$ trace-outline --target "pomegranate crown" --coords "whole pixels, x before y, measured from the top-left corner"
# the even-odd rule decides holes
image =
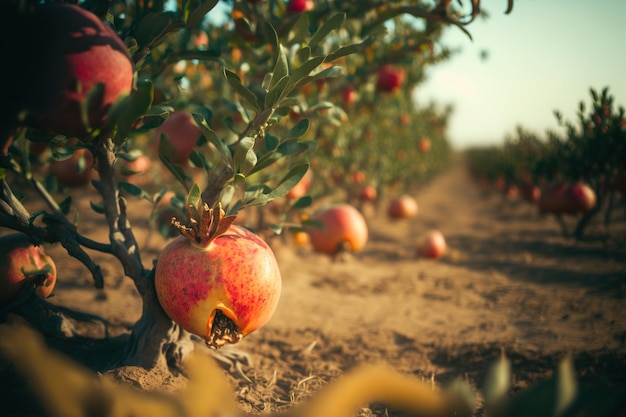
[[[186,203],[187,211],[187,225],[173,217],[171,223],[179,232],[182,235],[188,238],[194,244],[200,247],[208,247],[212,241],[227,231],[230,227],[236,218],[236,215],[226,216],[220,201],[212,208],[202,200],[201,192],[197,183],[194,183],[187,197]]]

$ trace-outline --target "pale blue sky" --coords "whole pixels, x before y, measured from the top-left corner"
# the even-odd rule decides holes
[[[458,148],[485,143],[501,143],[507,133],[513,133],[518,124],[543,135],[547,129],[559,129],[552,111],[559,109],[568,120],[575,120],[579,100],[589,101],[589,87],[600,89],[608,85],[617,103],[626,107],[626,0],[516,0],[512,14],[504,15],[506,0],[483,0],[483,8],[491,14],[488,19],[475,21],[467,27],[475,40],[470,40],[461,31],[450,28],[444,35],[443,42],[449,46],[460,47],[462,51],[450,60],[430,68],[427,81],[415,90],[418,103],[438,102],[452,104],[455,110],[451,119],[449,134],[453,145]],[[480,50],[489,50],[489,58],[484,61],[480,59]]]

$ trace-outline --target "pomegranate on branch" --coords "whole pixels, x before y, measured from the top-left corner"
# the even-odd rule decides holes
[[[34,245],[27,235],[20,233],[13,233],[0,237],[0,304],[5,304],[13,300],[25,285],[31,285],[38,296],[43,299],[48,298],[55,287],[57,271],[54,261],[46,255],[42,247]]]

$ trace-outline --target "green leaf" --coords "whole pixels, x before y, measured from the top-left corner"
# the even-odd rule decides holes
[[[192,115],[195,121],[202,131],[205,137],[217,150],[220,156],[227,166],[227,167],[232,168],[232,155],[230,150],[223,140],[218,136],[216,132],[211,129],[208,125],[203,115],[194,113]]]
[[[241,80],[239,76],[235,73],[231,71],[224,67],[224,74],[230,86],[248,103],[255,109],[259,109],[261,108],[259,100],[255,94],[250,90],[243,85]]]
[[[280,79],[280,80],[274,87],[270,89],[266,95],[264,104],[266,109],[274,107],[274,106],[284,95],[290,93],[286,88],[290,83],[291,76],[287,75]]]
[[[104,83],[98,82],[91,87],[86,93],[83,99],[80,104],[80,108],[81,120],[84,126],[87,127],[87,131],[90,131],[91,129],[89,118],[89,110],[91,107],[91,103],[100,103],[104,95]],[[83,87],[81,85],[79,88]]]
[[[561,415],[573,403],[576,398],[578,389],[577,384],[576,375],[571,358],[568,357],[562,360],[559,364],[557,375],[557,386],[555,415]]]
[[[194,183],[191,188],[187,196],[186,200],[186,204],[187,206],[191,206],[199,210],[202,203],[201,196],[201,190],[198,184]]]
[[[295,209],[302,209],[311,206],[313,202],[313,198],[310,196],[304,196],[299,198],[292,204],[292,208]]]
[[[132,195],[140,197],[144,195],[147,195],[141,188],[133,184],[123,181],[118,182],[118,186],[120,189],[125,191]]]
[[[135,120],[148,112],[152,103],[154,95],[154,86],[150,80],[145,80],[137,84],[137,89],[127,96],[116,102],[109,113],[109,118],[110,124],[116,128],[116,133],[114,139],[116,144],[120,144],[128,135]]]
[[[284,197],[303,177],[309,169],[309,164],[305,163],[300,165],[294,166],[286,175],[276,188],[275,188],[267,195],[268,201],[278,198]]]
[[[339,58],[361,52],[363,48],[363,44],[354,44],[342,47],[331,53],[325,58],[325,62],[331,62]]]
[[[305,62],[309,60],[312,52],[310,47],[306,46],[303,46],[302,48],[298,50],[297,55],[298,60],[301,62]]]
[[[272,73],[272,78],[270,84],[270,90],[278,84],[284,77],[289,75],[289,67],[286,54],[282,45],[278,45],[278,51],[276,61]]]
[[[66,198],[62,200],[59,204],[59,207],[61,211],[64,215],[68,215],[71,207],[72,202],[72,198],[71,196],[67,196]]]
[[[204,154],[195,149],[193,149],[190,155],[190,160],[193,164],[195,166],[200,168],[204,168],[207,172],[210,171],[211,167]]]
[[[192,28],[198,26],[202,21],[207,13],[213,9],[217,4],[219,0],[206,0],[199,6],[189,13],[186,22],[186,28]]]
[[[303,44],[309,35],[309,26],[310,28],[309,13],[301,13],[298,20],[292,30],[290,34],[291,35],[288,40],[290,45],[299,44]]]
[[[254,151],[255,140],[251,137],[243,137],[237,144],[235,149],[234,162],[234,167],[235,173],[242,173],[247,174],[253,169],[257,162],[257,157]]]
[[[186,187],[188,182],[191,178],[186,174],[181,166],[176,165],[171,162],[171,156],[174,152],[172,145],[166,134],[162,134],[159,141],[159,148],[158,153],[161,161],[177,180]]]
[[[146,45],[158,37],[165,32],[170,30],[174,20],[174,12],[152,12],[145,15],[139,22],[135,31],[135,38],[139,46],[142,47]]]
[[[309,42],[308,45],[313,49],[333,30],[337,29],[341,27],[345,21],[346,17],[346,13],[337,13],[331,17],[320,27],[318,29]]]
[[[309,128],[310,124],[310,120],[305,118],[301,120],[286,133],[285,139],[290,139],[299,138],[305,135]]]
[[[297,68],[292,72],[292,78],[294,83],[297,84],[301,80],[307,76],[315,69],[324,62],[325,58],[326,57],[320,56],[314,57],[307,61]]]
[[[488,403],[492,403],[504,397],[509,390],[511,378],[511,362],[503,353],[501,357],[497,362],[492,365],[488,371],[485,382],[483,391],[485,400]]]
[[[279,38],[277,33],[273,26],[268,22],[266,21],[264,26],[266,39],[267,41],[273,49],[275,51],[279,49]]]
[[[310,146],[306,143],[294,141],[290,141],[279,145],[277,149],[271,152],[265,154],[259,158],[253,170],[248,173],[248,175],[258,172],[267,167],[273,164],[280,159],[286,156],[292,156],[306,151],[310,149]]]

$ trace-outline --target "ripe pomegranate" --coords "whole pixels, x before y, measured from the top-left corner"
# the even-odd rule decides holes
[[[157,140],[157,144],[161,134],[166,134],[172,145],[174,153],[171,156],[171,161],[176,164],[183,165],[187,165],[190,154],[195,147],[198,139],[203,134],[190,113],[183,111],[176,111],[171,113],[166,121],[155,130]]]
[[[378,194],[376,189],[373,185],[369,184],[371,185],[366,185],[361,191],[360,195],[359,196],[361,200],[371,202],[375,201],[377,198],[377,194]]]
[[[12,43],[17,43],[16,57],[8,56],[7,62],[19,63],[17,77],[10,82],[20,89],[16,105],[27,113],[26,124],[47,132],[86,139],[89,132],[81,117],[81,104],[92,89],[100,82],[103,88],[99,93],[91,95],[88,111],[88,121],[91,128],[101,130],[106,128],[108,112],[115,101],[122,95],[130,93],[133,85],[134,67],[126,46],[115,32],[92,13],[76,5],[47,2],[33,6],[15,16],[17,31],[11,34]]]
[[[349,107],[353,106],[358,100],[359,96],[359,95],[356,89],[352,86],[346,86],[341,92],[341,96],[344,106]]]
[[[322,223],[323,227],[319,227],[311,226],[307,227],[313,249],[317,252],[332,255],[345,251],[354,252],[358,252],[366,245],[368,237],[368,228],[364,217],[356,208],[348,204],[336,204],[320,210],[311,216],[310,220]]]
[[[232,224],[236,217],[225,217],[221,205],[213,209],[202,203],[200,208],[188,205],[188,218],[193,220],[188,227],[173,219],[172,222],[181,234],[167,245],[159,255],[155,275],[156,290],[159,302],[168,316],[186,330],[203,338],[209,346],[218,348],[227,343],[236,343],[243,337],[262,326],[270,319],[278,303],[281,290],[281,274],[276,260],[270,247],[261,238],[244,228]],[[201,213],[194,217],[192,212]]]
[[[313,175],[311,170],[309,169],[301,179],[286,195],[287,198],[292,199],[298,199],[308,194],[311,188]]]
[[[56,266],[52,259],[46,255],[42,247],[33,244],[26,234],[18,233],[13,233],[0,237],[0,304],[5,304],[11,301],[25,285],[32,285],[36,295],[44,299],[50,296],[56,284]]]
[[[406,72],[401,68],[390,65],[384,65],[379,69],[378,74],[376,85],[377,90],[383,92],[389,93],[394,92],[399,90],[404,83],[406,78]]]
[[[301,13],[306,11],[310,11],[314,9],[314,0],[289,0],[287,7],[287,11],[290,13]]]
[[[423,137],[419,140],[418,144],[418,148],[421,153],[428,153],[430,150],[432,145],[431,142],[430,138],[427,137]]]
[[[388,206],[387,213],[390,218],[399,219],[404,219],[416,216],[418,212],[418,205],[416,200],[412,197],[405,194],[394,198],[390,200]]]
[[[581,181],[575,183],[571,183],[566,181],[558,181],[549,184],[542,188],[540,197],[538,201],[538,205],[540,213],[565,214],[576,214],[589,211],[596,205],[596,195],[592,188],[587,184]]]
[[[49,166],[50,172],[57,180],[62,185],[68,187],[74,187],[83,186],[89,183],[92,178],[93,173],[94,159],[93,154],[88,150],[84,148],[79,148],[73,152],[72,156],[67,159],[55,161],[51,161]]]
[[[418,255],[424,257],[433,259],[437,259],[441,257],[445,252],[447,247],[445,239],[443,234],[438,230],[431,230],[425,237],[418,245],[417,250]]]

